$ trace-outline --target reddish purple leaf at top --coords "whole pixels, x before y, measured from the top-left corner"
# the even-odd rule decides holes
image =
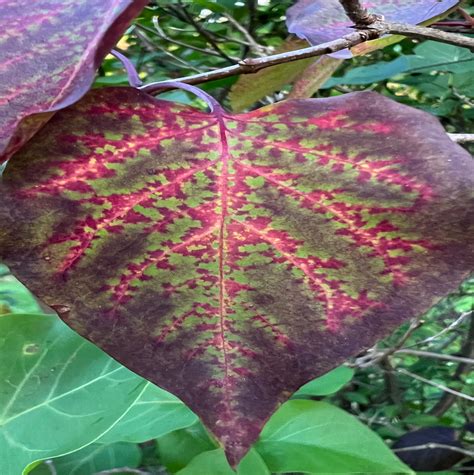
[[[95,71],[104,57],[119,39],[132,19],[149,1],[142,0],[0,0],[0,163],[4,162],[30,138],[53,114],[47,112],[60,109],[76,101],[87,92],[93,81]]]
[[[300,0],[287,10],[287,26],[289,31],[315,45],[337,39],[354,32],[353,23],[347,16],[339,0]],[[383,15],[387,21],[406,23],[414,25],[426,22],[443,14],[460,3],[459,0],[364,0],[360,3],[371,12]],[[348,49],[329,55],[338,58],[349,58],[353,56]]]
[[[420,314],[461,282],[474,267],[474,160],[448,138],[435,118],[373,93],[359,93],[327,99],[282,102],[247,114],[231,115],[214,105],[213,114],[166,102],[127,87],[91,91],[83,100],[57,114],[8,164],[0,188],[0,256],[18,277],[72,327],[134,371],[182,398],[199,415],[225,447],[230,461],[235,464],[244,455],[273,411],[303,384],[374,343],[407,318]]]

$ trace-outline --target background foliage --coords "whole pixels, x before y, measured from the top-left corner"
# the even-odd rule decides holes
[[[0,396],[0,454],[0,474],[19,474],[23,467],[35,474],[149,473],[210,474],[232,474],[222,453],[192,412],[176,398],[135,375],[71,331],[56,317],[48,314],[4,267],[0,272],[0,378],[3,387]],[[472,358],[474,326],[469,314],[474,308],[474,278],[463,283],[458,293],[444,300],[416,322],[408,323],[371,351],[303,388],[271,418],[254,448],[238,467],[240,475],[299,472],[310,473],[413,473],[387,448],[405,434],[419,428],[434,426],[460,428],[471,419],[469,401],[445,393],[439,385],[467,394],[474,384],[474,375],[464,363],[396,351],[415,350]],[[269,53],[280,46],[288,35],[283,16],[292,2],[237,2],[232,0],[179,2],[154,1],[144,11],[119,42],[119,49],[133,61],[145,82],[180,77],[232,64],[245,56]],[[431,42],[405,41],[342,63],[314,97],[329,97],[356,90],[375,90],[398,101],[437,114],[448,132],[474,132],[472,54],[462,48]],[[94,86],[128,84],[121,64],[109,55],[103,63]],[[238,78],[234,77],[202,85],[230,109],[229,93]],[[286,84],[279,92],[268,91],[253,107],[283,99],[292,87]],[[183,91],[172,91],[160,97],[200,106],[199,100]],[[469,450],[469,433],[462,443]]]

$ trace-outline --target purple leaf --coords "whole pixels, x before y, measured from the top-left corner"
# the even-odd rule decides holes
[[[86,93],[93,81],[96,68],[121,36],[131,20],[149,2],[142,0],[0,0],[0,44],[0,163],[4,162],[28,140],[51,117],[52,112],[65,107],[76,101]]]
[[[287,25],[289,32],[293,33],[315,45],[337,39],[353,32],[353,23],[347,16],[338,0],[301,0],[287,10]],[[385,20],[395,22],[406,23],[414,25],[426,22],[443,14],[460,3],[458,0],[375,0],[360,2],[372,13],[376,13],[384,16]],[[338,58],[351,58],[352,54],[348,49],[329,55]]]

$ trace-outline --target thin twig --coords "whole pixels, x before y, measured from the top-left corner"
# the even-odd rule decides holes
[[[258,44],[246,28],[244,27],[232,16],[230,14],[224,13],[223,15],[235,29],[239,31],[246,39],[249,47],[251,51],[260,56],[267,54],[267,49],[265,46]]]
[[[256,25],[257,25],[257,0],[247,0],[247,6],[249,18],[248,23],[248,31],[251,36],[254,37]]]
[[[348,17],[352,20],[356,27],[365,27],[381,19],[380,15],[371,14],[362,6],[358,0],[339,0],[345,11]]]
[[[176,79],[176,81],[194,85],[239,74],[249,74],[257,72],[262,69],[281,64],[307,58],[320,56],[336,52],[379,37],[380,33],[374,29],[369,31],[358,31],[333,41],[310,47],[283,53],[268,56],[261,58],[253,58],[242,60],[237,64],[223,68],[191,76],[184,77]],[[156,83],[151,83],[141,88],[142,90],[152,93],[163,81]]]
[[[443,391],[454,395],[463,399],[469,400],[474,402],[474,397],[465,394],[454,390],[441,384],[434,382],[402,368],[397,368],[397,372],[404,374],[420,381],[426,384],[430,385],[439,389]]]
[[[387,358],[398,350],[402,348],[405,343],[416,330],[422,326],[424,322],[420,316],[411,319],[409,327],[402,337],[392,346],[384,351],[379,351],[375,348],[368,350],[366,354],[361,357],[356,359],[354,363],[354,367],[363,368],[371,366],[378,362]]]
[[[407,36],[426,39],[430,39],[469,48],[474,50],[474,39],[467,37],[435,30],[429,28],[377,21],[368,26],[366,30],[360,30],[333,41],[301,49],[259,58],[249,58],[231,66],[191,76],[176,78],[177,81],[193,85],[241,74],[251,74],[272,66],[312,57],[316,57],[346,49],[367,41],[378,38],[383,35],[389,33],[401,34]],[[160,83],[151,83],[141,89],[152,94],[157,85],[161,91]]]
[[[471,314],[469,330],[463,344],[460,352],[461,356],[470,359],[474,358],[474,319]],[[455,402],[455,398],[453,394],[445,393],[430,411],[430,414],[439,417],[447,411]],[[470,364],[464,362],[460,362],[452,378],[452,381],[462,381],[462,375],[470,368]]]
[[[371,29],[372,27],[379,28],[385,28],[387,33],[396,34],[418,39],[428,39],[470,49],[472,51],[474,51],[474,38],[453,33],[443,31],[421,26],[415,26],[399,23],[383,22],[377,27],[377,22],[372,25],[368,25]]]
[[[150,41],[150,39],[142,32],[138,29],[134,27],[134,32],[136,36],[145,46],[150,52],[154,52],[157,50],[161,51],[162,53],[176,61],[176,66],[181,69],[183,66],[187,68],[195,71],[199,74],[201,74],[201,70],[200,70],[193,65],[187,62],[180,58],[161,46]]]
[[[395,453],[414,451],[422,450],[427,449],[448,449],[462,454],[470,457],[474,456],[474,451],[467,450],[459,447],[453,446],[447,444],[431,443],[426,444],[408,447],[398,448],[392,449]]]
[[[451,139],[452,140],[457,143],[467,143],[474,142],[474,134],[448,134],[448,135]]]
[[[474,17],[471,16],[464,8],[460,7],[459,7],[456,9],[467,22],[474,26]]]
[[[225,59],[231,63],[235,63],[235,59],[229,57],[226,53],[222,51],[219,45],[212,36],[207,30],[203,28],[201,24],[195,20],[193,16],[189,13],[184,5],[179,0],[179,4],[182,10],[182,15],[186,18],[187,22],[193,26],[196,30],[209,44],[221,57]]]
[[[198,47],[175,39],[167,35],[159,25],[158,16],[153,16],[152,20],[155,30],[146,26],[138,24],[136,26],[141,29],[150,33],[154,34],[158,36],[162,39],[170,43],[208,55],[220,57],[218,53],[213,50]]]
[[[461,314],[457,319],[445,328],[436,334],[423,340],[417,342],[412,346],[417,346],[426,344],[430,343],[436,340],[440,337],[456,328],[464,322],[472,313],[473,312],[466,312]]]
[[[395,352],[395,354],[405,354],[436,359],[457,362],[462,362],[468,364],[474,364],[474,359],[459,356],[442,354],[424,351],[405,349],[400,349]]]
[[[358,0],[338,0],[351,20],[352,20],[357,28],[375,28],[381,30],[386,30],[386,33],[396,34],[419,39],[430,39],[441,42],[467,48],[474,52],[474,39],[465,36],[438,30],[421,26],[415,26],[406,24],[387,22],[379,15],[371,14],[364,8]]]
[[[399,382],[397,378],[393,367],[391,361],[390,357],[387,356],[381,359],[379,364],[383,371],[384,375],[384,380],[387,394],[393,404],[403,407]]]
[[[461,34],[473,34],[474,32],[474,27],[464,28],[466,27],[457,27],[430,25],[430,28],[434,28],[435,29],[452,33]]]

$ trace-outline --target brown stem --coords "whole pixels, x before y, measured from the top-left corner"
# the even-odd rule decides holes
[[[397,453],[405,452],[422,450],[431,449],[445,449],[454,451],[470,457],[474,456],[474,452],[469,450],[447,444],[431,443],[424,444],[415,446],[399,448],[391,449]]]
[[[453,405],[456,400],[456,396],[452,393],[446,392],[431,410],[429,414],[439,417],[442,415]],[[462,357],[470,359],[474,358],[474,317],[471,313],[469,330],[465,342],[462,347],[460,353]],[[461,362],[457,367],[453,377],[453,381],[461,381],[461,378],[464,372],[468,370],[470,366],[470,362]]]
[[[469,401],[474,402],[474,397],[455,390],[451,388],[420,376],[416,374],[402,368],[399,368],[397,371],[402,374],[409,376],[424,383],[437,388],[444,392],[449,393],[453,395],[462,399],[465,399]]]
[[[377,21],[364,30],[360,30],[333,41],[302,49],[273,55],[259,58],[252,58],[243,60],[236,64],[223,68],[191,76],[176,79],[187,84],[198,84],[240,74],[251,74],[268,67],[311,57],[316,57],[336,52],[379,37],[388,33],[400,34],[405,36],[433,40],[467,48],[474,50],[474,39],[464,36],[423,27]],[[161,90],[160,83],[152,83],[140,89],[152,93],[157,87]]]
[[[356,27],[365,27],[381,19],[380,15],[371,14],[363,7],[358,0],[339,0],[346,13],[348,17],[352,20]]]
[[[380,26],[386,28],[388,33],[397,34],[413,38],[422,39],[429,39],[453,45],[467,48],[474,52],[474,38],[469,37],[457,34],[420,26],[414,26],[405,24],[382,22]],[[376,26],[377,22],[373,25]]]
[[[336,52],[351,47],[369,40],[378,38],[381,34],[378,30],[366,30],[355,32],[336,40],[318,45],[293,51],[286,52],[259,58],[253,58],[242,60],[238,64],[223,68],[191,76],[175,79],[178,81],[190,84],[198,84],[239,74],[251,74],[268,67],[307,58],[320,56]],[[158,88],[162,90],[159,85],[163,82],[152,83],[140,88],[146,92],[152,93]]]
[[[386,357],[381,360],[379,364],[382,369],[384,374],[384,378],[386,393],[392,403],[403,408],[402,403],[401,393],[399,384],[398,379],[395,372],[389,357]]]

